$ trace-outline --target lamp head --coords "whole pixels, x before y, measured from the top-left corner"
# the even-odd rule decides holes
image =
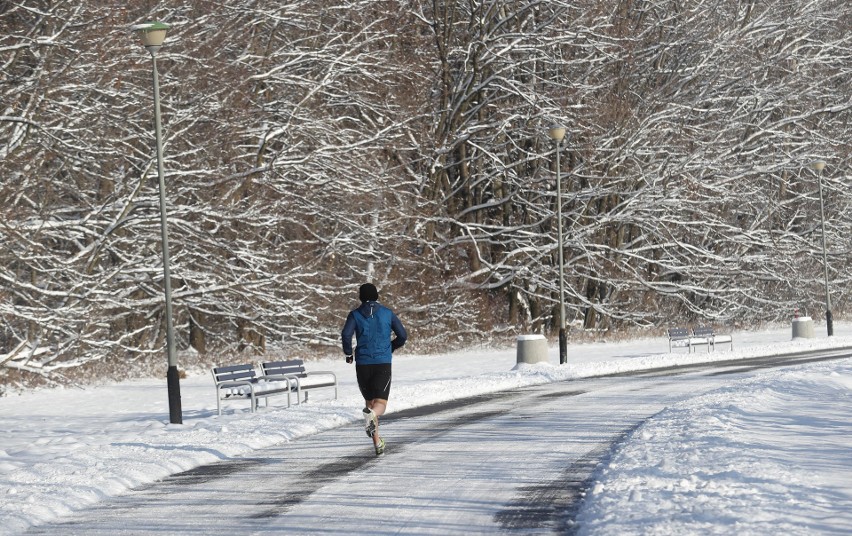
[[[820,172],[824,169],[826,164],[825,162],[826,161],[818,160],[811,164],[811,167],[815,170],[819,172]]]
[[[142,40],[143,44],[146,48],[153,47],[158,47],[162,45],[165,39],[167,31],[170,27],[165,23],[157,21],[151,21],[132,26],[132,29],[138,33]]]
[[[562,141],[565,135],[566,130],[565,127],[559,126],[553,126],[548,129],[548,134],[550,138],[558,142]]]

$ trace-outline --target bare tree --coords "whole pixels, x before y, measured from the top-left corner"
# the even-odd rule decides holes
[[[808,164],[823,158],[830,271],[837,313],[845,309],[850,220],[845,171],[849,164],[851,6],[836,0],[786,0],[768,5],[730,0],[621,0],[614,4],[592,0],[311,0],[184,1],[165,4],[35,2],[0,4],[0,341],[0,368],[55,377],[59,371],[94,360],[159,358],[164,342],[159,217],[153,142],[150,58],[129,32],[130,24],[155,18],[171,24],[168,41],[159,54],[175,312],[180,348],[204,353],[333,347],[358,283],[372,279],[413,328],[415,346],[463,344],[521,330],[553,331],[559,300],[554,146],[545,133],[554,122],[569,127],[561,163],[567,296],[571,319],[582,329],[649,327],[675,321],[752,322],[785,318],[795,306],[814,312],[822,305],[817,179]]]

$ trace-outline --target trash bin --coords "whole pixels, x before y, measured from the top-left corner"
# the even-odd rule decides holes
[[[525,363],[530,364],[548,362],[548,346],[546,338],[542,335],[521,335],[517,337],[517,364]]]
[[[814,338],[814,330],[812,317],[807,316],[793,318],[792,323],[792,339],[803,338]]]

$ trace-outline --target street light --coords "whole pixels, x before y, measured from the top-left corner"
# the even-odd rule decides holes
[[[158,74],[156,60],[156,54],[165,39],[169,26],[161,22],[147,22],[131,28],[138,33],[142,40],[143,44],[151,54],[153,66],[154,125],[157,149],[157,160],[159,183],[164,281],[166,334],[168,367],[167,376],[168,397],[170,412],[170,423],[175,424],[182,424],[182,416],[180,390],[174,336],[172,312],[171,289],[165,191],[163,160],[163,151]]]
[[[831,310],[831,305],[828,282],[828,271],[827,254],[824,207],[822,176],[822,172],[826,165],[824,161],[819,160],[812,163],[811,166],[817,173],[818,177],[820,202],[821,227],[823,260],[824,270],[825,292],[826,311],[825,315],[826,319],[827,331],[828,336],[833,336],[833,318]]]
[[[560,145],[565,135],[566,129],[560,126],[553,126],[548,130],[549,137],[556,142],[556,176],[557,198],[557,213],[559,272],[559,297],[560,303],[559,336],[559,348],[560,364],[567,364],[566,315],[565,310],[564,287],[564,267],[563,244],[562,215],[561,184]]]

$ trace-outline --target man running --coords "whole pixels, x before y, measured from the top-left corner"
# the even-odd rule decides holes
[[[383,415],[386,409],[390,391],[392,352],[404,345],[407,339],[407,334],[405,328],[392,310],[378,303],[378,290],[373,284],[367,283],[360,286],[359,291],[360,306],[349,313],[342,331],[342,347],[347,363],[355,362],[357,381],[366,406],[363,410],[367,435],[372,438],[377,456],[384,453],[385,443],[379,434],[379,416]],[[357,343],[353,355],[352,340],[354,334]],[[392,333],[396,336],[391,338]]]

